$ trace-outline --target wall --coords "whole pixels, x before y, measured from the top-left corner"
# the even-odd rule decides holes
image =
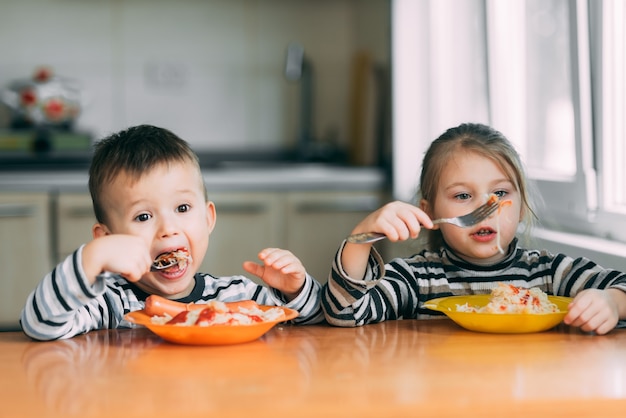
[[[358,50],[366,49],[378,60],[387,61],[389,53],[389,0],[178,0],[24,0],[19,2],[0,0],[0,87],[14,79],[29,77],[37,65],[50,65],[57,74],[78,79],[84,86],[89,101],[78,124],[100,136],[132,124],[151,123],[172,129],[199,149],[289,146],[295,142],[299,121],[299,83],[285,80],[284,71],[287,45],[294,40],[301,43],[313,64],[315,73],[314,133],[317,137],[334,136],[340,142],[346,142],[349,131],[351,61]]]
[[[428,1],[394,0],[392,4],[393,94],[393,196],[398,199],[413,202],[416,194],[423,155],[432,141],[449,128],[467,121],[489,123],[486,57],[484,30],[485,26],[483,0],[432,0]]]

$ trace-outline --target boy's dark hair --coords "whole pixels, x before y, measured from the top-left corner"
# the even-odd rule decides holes
[[[145,173],[157,165],[175,162],[189,162],[195,165],[200,169],[198,157],[186,142],[170,131],[166,129],[149,125],[138,125],[111,135],[97,142],[94,147],[94,153],[89,172],[89,187],[95,216],[98,222],[105,223],[106,219],[101,199],[101,194],[104,186],[114,180],[120,173],[124,172],[133,178],[138,179]]]

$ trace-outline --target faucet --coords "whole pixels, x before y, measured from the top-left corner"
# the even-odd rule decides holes
[[[314,139],[312,135],[313,103],[313,69],[311,63],[304,54],[304,48],[298,43],[293,42],[288,45],[287,51],[285,71],[285,77],[290,81],[299,81],[301,86],[300,103],[299,129],[297,141],[297,154],[300,159],[307,160],[314,156],[315,152],[315,148]]]

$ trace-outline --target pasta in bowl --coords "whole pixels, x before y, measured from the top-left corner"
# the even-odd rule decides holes
[[[175,343],[193,345],[222,345],[243,343],[258,339],[277,324],[298,317],[298,312],[287,307],[258,305],[252,301],[235,302],[231,303],[213,302],[205,304],[183,304],[158,298],[152,295],[150,303],[146,303],[146,309],[132,312],[125,315],[125,320],[138,325],[143,325],[167,341]]]
[[[489,294],[479,295],[453,296],[428,300],[423,306],[429,309],[442,312],[461,327],[473,331],[493,333],[528,333],[545,331],[554,327],[561,322],[567,313],[572,298],[559,296],[550,296],[538,289],[524,289],[509,285],[501,284]]]

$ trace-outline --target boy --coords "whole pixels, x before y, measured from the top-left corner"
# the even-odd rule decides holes
[[[304,325],[324,320],[320,305],[321,285],[307,274],[299,259],[288,251],[275,248],[263,249],[259,255],[262,265],[247,261],[243,264],[246,271],[261,278],[269,287],[260,286],[244,276],[217,277],[197,272],[206,252],[216,219],[215,205],[208,199],[198,159],[187,143],[168,130],[143,124],[120,132],[97,143],[89,173],[89,188],[97,221],[92,230],[94,240],[82,246],[48,273],[28,298],[21,315],[22,330],[34,340],[49,340],[70,337],[93,330],[132,326],[122,318],[128,312],[143,309],[146,298],[153,294],[186,303],[203,303],[210,300],[231,301],[250,299],[265,305],[285,305],[298,311],[301,315],[293,321]],[[186,259],[158,272],[149,270],[156,258],[181,254]],[[116,273],[111,277],[98,276],[105,271]]]

